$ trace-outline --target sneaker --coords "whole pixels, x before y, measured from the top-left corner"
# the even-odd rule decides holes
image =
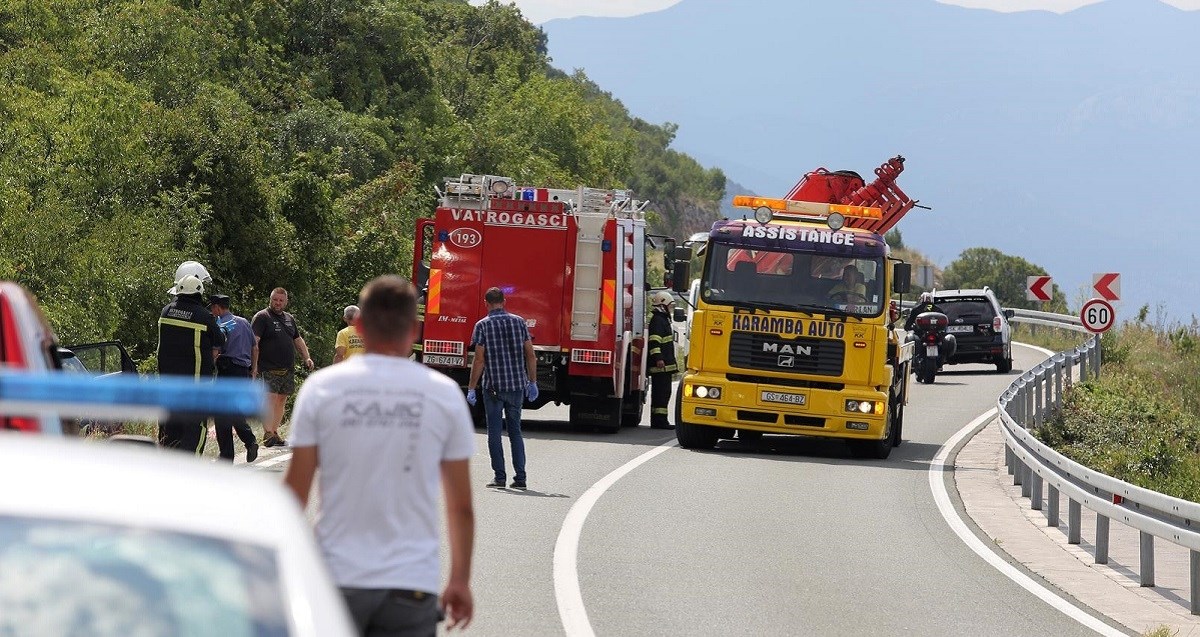
[[[514,480],[510,485],[511,488],[519,490],[526,490],[527,486],[525,481]]]
[[[257,459],[259,448],[259,444],[251,444],[246,446],[246,463],[253,463]]]
[[[262,446],[269,447],[285,447],[289,445],[286,440],[282,438],[277,434],[268,434],[264,436]]]
[[[484,485],[489,488],[505,488],[505,482],[502,478],[498,480],[494,480]]]

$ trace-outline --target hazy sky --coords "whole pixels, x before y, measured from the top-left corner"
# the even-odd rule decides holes
[[[597,16],[625,17],[664,9],[677,3],[681,0],[514,0],[526,18],[535,25],[557,18],[564,18],[582,15]],[[984,8],[1005,12],[1037,9],[1058,12],[1065,12],[1100,0],[937,0],[943,3],[976,8]],[[1161,0],[1166,3],[1187,10],[1200,10],[1200,0]],[[472,4],[483,4],[484,0],[471,0]]]

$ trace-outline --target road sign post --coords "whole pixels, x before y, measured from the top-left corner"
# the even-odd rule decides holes
[[[1084,328],[1093,333],[1100,334],[1111,328],[1115,322],[1115,311],[1109,302],[1100,298],[1093,298],[1084,303],[1080,312],[1080,319]]]

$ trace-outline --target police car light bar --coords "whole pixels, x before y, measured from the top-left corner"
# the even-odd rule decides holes
[[[31,372],[0,370],[0,414],[36,416],[45,413],[57,413],[60,417],[116,419],[163,418],[173,415],[221,416],[234,415],[261,418],[266,415],[266,392],[261,383],[243,379],[218,379],[200,383],[189,377],[162,377],[149,379],[115,376],[99,379],[89,374],[76,374],[61,372]]]

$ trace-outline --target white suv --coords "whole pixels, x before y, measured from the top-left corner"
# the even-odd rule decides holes
[[[954,335],[957,343],[956,351],[948,360],[948,364],[969,363],[993,363],[1001,374],[1012,370],[1011,331],[1009,320],[1014,314],[1013,310],[1002,308],[992,290],[986,286],[981,289],[940,290],[934,293],[934,302],[949,318],[948,332]]]

